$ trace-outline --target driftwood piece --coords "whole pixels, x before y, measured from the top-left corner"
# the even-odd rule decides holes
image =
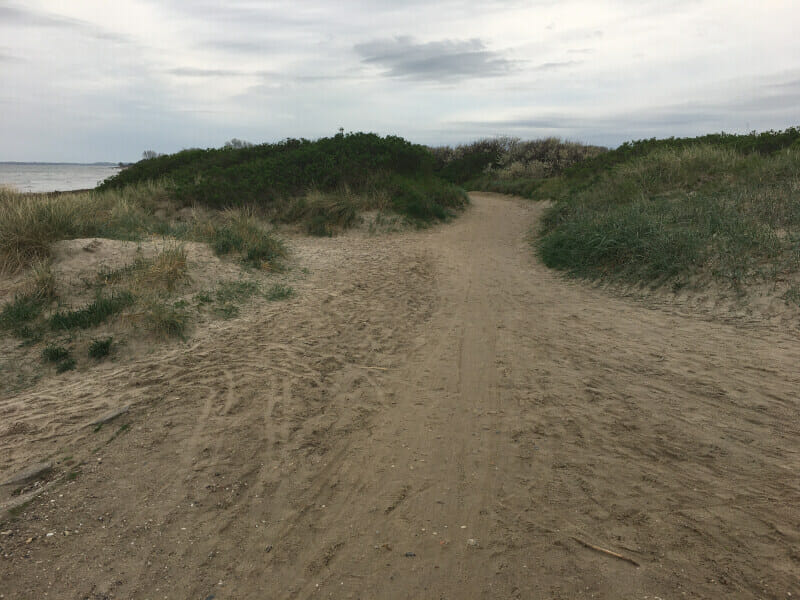
[[[639,563],[634,560],[630,558],[615,552],[589,543],[574,536],[571,538],[580,544],[585,547],[600,553],[602,553],[615,558],[629,563],[639,568]]]

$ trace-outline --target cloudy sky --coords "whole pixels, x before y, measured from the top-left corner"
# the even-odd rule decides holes
[[[168,153],[182,148],[218,146],[234,137],[256,142],[331,135],[339,129],[397,134],[424,144],[450,144],[501,134],[532,138],[550,135],[613,146],[629,139],[726,131],[735,132],[800,125],[800,2],[793,0],[484,0],[473,2],[450,0],[122,0],[0,0],[0,160],[63,161],[136,160],[146,148]]]

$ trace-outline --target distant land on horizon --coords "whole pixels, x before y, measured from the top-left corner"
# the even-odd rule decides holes
[[[111,162],[105,161],[85,163],[79,162],[59,162],[37,161],[0,161],[0,164],[9,165],[69,165],[92,166],[118,166],[121,162]],[[123,162],[123,164],[129,164],[131,163]]]

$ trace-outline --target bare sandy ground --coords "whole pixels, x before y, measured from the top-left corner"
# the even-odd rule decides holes
[[[55,465],[49,485],[0,532],[0,598],[449,598],[786,598],[800,594],[800,419],[800,340],[796,329],[723,322],[677,309],[647,306],[557,276],[537,263],[525,238],[541,209],[534,204],[476,193],[473,206],[454,223],[425,232],[294,241],[296,257],[311,273],[294,284],[299,294],[289,302],[255,305],[241,318],[200,331],[190,343],[93,370],[45,380],[24,394],[0,400],[0,480],[26,465],[49,458]],[[132,410],[98,431],[85,425],[105,411],[126,404]],[[581,542],[614,551],[630,562],[593,549]],[[0,502],[14,500],[1,488]]]

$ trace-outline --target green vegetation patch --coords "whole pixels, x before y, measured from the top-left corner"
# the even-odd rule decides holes
[[[294,289],[288,285],[280,284],[274,284],[265,292],[265,298],[269,301],[279,301],[287,299],[294,295]]]
[[[276,222],[300,222],[313,235],[331,235],[338,229],[347,228],[358,222],[358,211],[379,208],[383,202],[418,223],[447,218],[467,201],[464,192],[435,173],[435,158],[428,149],[395,136],[382,137],[367,133],[349,133],[316,140],[290,139],[274,144],[201,150],[190,150],[140,161],[104,182],[100,189],[110,190],[154,180],[168,180],[170,195],[180,204],[195,204],[216,209],[247,206],[256,207]],[[218,252],[240,251],[237,232],[227,229],[207,236]],[[270,256],[271,247],[261,250],[252,246],[253,254],[244,258],[250,262],[264,261],[260,253]]]
[[[36,296],[28,295],[18,295],[11,301],[5,304],[0,312],[0,328],[13,331],[19,331],[21,327],[34,320],[41,314],[45,306],[43,299]]]
[[[231,211],[217,220],[204,222],[196,228],[194,235],[197,239],[207,242],[217,255],[227,255],[233,253],[238,253],[243,263],[249,266],[270,271],[276,271],[282,269],[282,262],[286,255],[286,249],[284,244],[261,224],[255,216],[244,211]]]
[[[69,350],[65,347],[53,344],[48,344],[42,351],[42,357],[45,361],[54,363],[69,358],[70,354]]]
[[[60,311],[53,314],[49,319],[49,325],[54,330],[86,329],[99,325],[133,304],[135,299],[130,292],[120,291],[108,296],[99,295],[93,302],[82,308],[70,311]]]
[[[96,339],[91,341],[88,348],[88,357],[96,359],[101,359],[107,357],[110,353],[113,341],[113,336],[101,339]]]
[[[693,140],[646,141],[622,146],[613,159],[604,155],[593,162],[594,172],[589,172],[589,162],[542,185],[534,196],[556,198],[556,202],[546,211],[537,247],[546,265],[586,278],[609,277],[632,282],[659,282],[703,274],[737,287],[751,282],[780,280],[799,270],[800,258],[800,145],[795,143],[797,130],[768,134],[753,134],[746,136],[707,136]],[[795,145],[783,148],[790,140]]]
[[[431,149],[435,161],[435,172],[444,179],[471,189],[475,189],[528,196],[545,179],[558,174],[576,164],[604,153],[606,148],[571,142],[552,137],[526,141],[513,137],[497,137],[484,139],[454,147],[439,147]]]
[[[189,314],[184,310],[163,300],[157,299],[152,299],[146,303],[142,316],[144,327],[153,334],[158,337],[165,338],[176,337],[184,340],[189,327],[190,319]]]
[[[159,221],[154,215],[153,206],[168,199],[165,187],[159,182],[148,181],[121,189],[63,194],[22,194],[0,187],[0,272],[15,272],[50,256],[52,243],[60,240],[87,237],[101,237],[129,240],[139,239],[155,230]]]

